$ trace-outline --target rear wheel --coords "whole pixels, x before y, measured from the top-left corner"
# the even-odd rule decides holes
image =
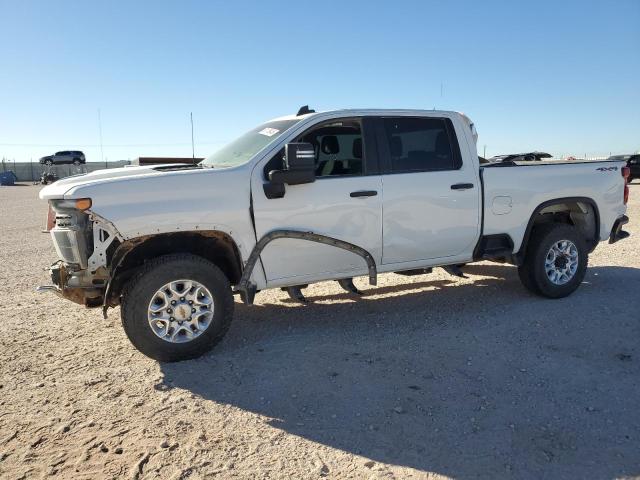
[[[124,289],[121,311],[122,323],[128,338],[139,351],[156,360],[170,362],[196,358],[213,348],[225,335],[232,321],[234,304],[229,281],[218,267],[203,258],[187,254],[177,254],[160,257],[147,263],[143,269]]]
[[[76,158],[73,161],[73,165],[78,166],[82,163],[81,162],[80,159]]]
[[[585,275],[588,262],[588,254],[583,237],[574,226],[554,223],[539,226],[534,231],[530,240],[524,263],[518,270],[520,278],[524,286],[534,293],[550,298],[561,298],[567,296],[577,289]]]
[[[529,263],[525,262],[524,264],[518,267],[518,273],[521,283],[529,290],[534,293],[540,294],[540,292],[532,277],[531,269]]]

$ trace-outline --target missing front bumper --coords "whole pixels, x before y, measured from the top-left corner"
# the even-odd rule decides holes
[[[73,302],[84,306],[90,308],[98,307],[102,305],[103,301],[103,290],[91,287],[69,287],[67,283],[68,277],[68,271],[62,262],[56,262],[49,268],[53,285],[46,285],[37,287],[36,291],[41,293],[46,292],[50,292]]]

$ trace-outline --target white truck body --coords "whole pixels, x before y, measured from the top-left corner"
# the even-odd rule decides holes
[[[484,168],[484,207],[479,176],[480,169],[474,140],[461,115],[455,112],[388,110],[348,110],[306,115],[296,126],[246,164],[231,168],[182,170],[159,169],[151,166],[111,169],[63,179],[43,189],[40,194],[42,200],[92,198],[92,211],[111,222],[126,241],[141,236],[182,231],[216,230],[227,233],[236,243],[243,258],[247,258],[258,238],[272,230],[283,228],[314,232],[341,239],[365,248],[374,256],[380,272],[471,262],[481,229],[484,235],[507,234],[513,241],[513,253],[518,252],[529,220],[537,207],[549,200],[580,197],[592,199],[600,211],[599,240],[608,240],[614,221],[625,213],[627,207],[622,203],[624,183],[618,170],[597,171],[598,167],[624,166],[624,162],[579,162],[558,164],[549,160],[515,167]],[[325,120],[361,116],[398,116],[445,117],[453,120],[463,156],[463,166],[460,170],[321,179],[309,184],[289,186],[283,199],[268,199],[264,196],[262,168],[271,156],[312,124]],[[262,254],[263,267],[257,267],[252,276],[259,289],[314,282],[345,276],[366,275],[366,265],[358,256],[330,246],[293,239],[278,239],[268,246]],[[375,190],[381,193],[371,198],[353,199],[348,194],[357,190]],[[472,182],[476,188],[459,191],[451,190],[450,185],[460,182]],[[250,217],[250,198],[253,194],[255,230]]]
[[[265,145],[240,164],[216,165],[212,168],[176,166],[125,167],[66,178],[44,188],[39,196],[54,205],[62,200],[91,199],[88,228],[103,229],[122,246],[143,244],[149,239],[164,235],[220,233],[232,242],[239,258],[238,270],[242,272],[257,242],[272,231],[287,230],[313,233],[347,242],[366,250],[374,260],[378,272],[406,271],[437,266],[463,264],[488,257],[521,263],[531,229],[540,214],[564,213],[583,234],[590,251],[599,241],[615,237],[627,206],[623,201],[626,184],[621,172],[625,162],[559,162],[547,161],[508,166],[481,166],[477,155],[475,129],[469,119],[460,113],[428,110],[341,110],[284,117],[274,120],[257,133],[268,138]],[[295,142],[319,125],[340,125],[344,119],[360,122],[365,154],[353,141],[353,164],[364,163],[361,175],[319,175],[311,183],[287,184],[281,197],[269,198],[266,188],[270,182],[265,168],[288,143]],[[301,285],[325,280],[347,278],[370,273],[361,256],[335,246],[294,238],[279,238],[265,245],[249,277],[254,290]],[[388,148],[383,146],[382,121],[407,118],[449,121],[451,143],[459,148],[458,168],[401,172],[390,172],[388,158],[397,146],[390,135]],[[87,270],[65,263],[66,286],[57,278],[56,290],[69,298],[71,287],[89,290],[107,306],[119,303],[117,298],[103,298],[105,284],[112,283],[116,268],[108,250],[94,235],[94,245],[81,255],[93,257]],[[336,157],[337,142],[323,140],[322,148]],[[96,290],[94,275],[101,275],[106,283]],[[281,132],[268,126],[274,122],[285,122]],[[418,153],[397,153],[397,157],[418,158]],[[367,163],[376,156],[376,168]],[[322,155],[316,146],[316,160]]]

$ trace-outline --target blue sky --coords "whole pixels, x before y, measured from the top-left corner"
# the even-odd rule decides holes
[[[133,158],[142,155],[191,156],[189,112],[194,112],[196,155],[205,156],[249,128],[270,118],[294,112],[305,103],[318,110],[358,107],[436,108],[463,111],[478,125],[480,153],[486,144],[487,155],[537,149],[560,155],[603,155],[640,150],[640,0],[576,1],[340,1],[242,2],[150,1],[68,2],[0,0],[0,156],[22,161],[72,147],[84,150],[90,162],[100,160],[98,114],[101,110],[104,156],[110,160]]]

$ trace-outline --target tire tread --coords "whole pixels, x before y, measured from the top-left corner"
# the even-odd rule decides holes
[[[584,239],[573,225],[562,223],[550,223],[536,226],[528,243],[528,247],[523,265],[518,268],[520,279],[524,286],[535,294],[550,298],[561,298],[569,295],[578,288],[585,275],[588,262],[588,251]],[[572,241],[578,249],[579,255],[579,261],[578,270],[573,279],[564,285],[558,286],[550,283],[544,270],[544,258],[551,243],[563,239]]]
[[[196,358],[210,350],[221,341],[230,327],[233,318],[234,302],[230,287],[229,281],[220,268],[211,262],[197,255],[180,253],[160,256],[146,262],[134,276],[127,282],[122,291],[121,314],[121,322],[125,332],[136,348],[146,355],[159,361],[172,362]],[[190,346],[194,348],[183,348],[184,352],[177,353],[166,350],[162,351],[142,338],[138,338],[132,324],[136,321],[134,311],[135,306],[139,303],[136,293],[136,289],[142,280],[149,274],[160,267],[172,264],[176,263],[177,267],[186,263],[199,264],[207,268],[226,288],[226,294],[222,295],[222,305],[215,303],[215,309],[222,309],[222,322],[218,331],[215,336],[209,337],[208,341],[195,343],[190,342],[179,345]],[[206,335],[206,331],[202,335]]]

